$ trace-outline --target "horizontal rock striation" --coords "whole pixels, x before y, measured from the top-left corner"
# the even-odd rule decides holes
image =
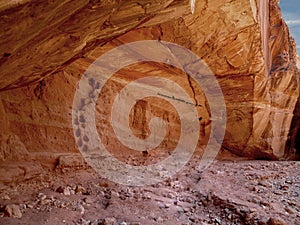
[[[296,66],[297,60],[295,44],[281,15],[277,1],[231,0],[220,1],[216,0],[196,1],[194,15],[190,10],[189,1],[164,0],[160,1],[72,1],[54,1],[30,0],[4,4],[0,1],[0,121],[2,130],[0,156],[1,163],[0,170],[9,172],[2,174],[0,180],[7,183],[35,176],[40,168],[54,168],[62,157],[69,159],[74,155],[75,161],[69,164],[83,165],[74,139],[72,125],[72,109],[73,99],[79,80],[93,61],[109,50],[126,43],[141,40],[160,40],[177,43],[191,50],[205,61],[217,79],[224,95],[227,112],[227,123],[223,147],[238,155],[253,158],[282,159],[295,157],[299,132],[299,72]],[[209,102],[194,80],[181,71],[164,64],[144,63],[126,67],[116,73],[106,86],[97,102],[96,120],[98,132],[109,150],[119,159],[130,163],[130,159],[126,158],[127,153],[134,154],[130,149],[124,147],[117,139],[109,122],[110,108],[117,93],[129,82],[141,77],[153,75],[169,79],[180,85],[191,97],[199,115],[200,135],[199,146],[207,144],[211,127]],[[157,151],[149,155],[149,161],[142,157],[142,164],[152,163],[166,157],[173,150],[180,133],[180,123],[174,108],[166,103],[167,99],[159,100],[151,98],[139,102],[131,112],[130,122],[133,133],[140,138],[145,138],[150,134],[148,125],[152,116],[159,116],[168,123],[167,136],[157,150],[165,150],[162,154]],[[32,170],[28,169],[28,162],[35,162]]]
[[[150,25],[160,23],[170,19],[175,19],[190,11],[189,0],[178,1],[172,0],[167,0],[115,1],[111,0],[99,1],[78,0],[77,2],[66,0],[56,0],[51,2],[42,0],[33,0],[31,1],[15,1],[15,4],[8,2],[0,4],[0,66],[1,70],[0,79],[0,90],[5,90],[25,86],[35,81],[38,81],[47,75],[52,74],[80,57],[97,46],[103,44],[112,39],[140,26],[146,22]]]

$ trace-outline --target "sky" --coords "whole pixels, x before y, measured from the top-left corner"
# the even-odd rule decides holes
[[[291,35],[293,36],[296,41],[297,47],[297,52],[299,56],[300,54],[300,0],[280,0],[280,7],[285,21],[289,27]]]

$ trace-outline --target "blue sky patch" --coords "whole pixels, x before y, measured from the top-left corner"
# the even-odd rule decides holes
[[[300,53],[300,0],[281,0],[279,4],[284,18],[289,27],[291,35],[295,38],[297,46],[297,50],[298,56]]]

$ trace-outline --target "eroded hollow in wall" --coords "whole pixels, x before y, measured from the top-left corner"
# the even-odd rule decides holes
[[[168,157],[176,147],[180,138],[182,130],[182,124],[189,121],[181,121],[178,113],[171,102],[186,105],[195,108],[198,114],[197,121],[200,125],[199,137],[199,145],[206,145],[210,134],[210,120],[209,105],[204,94],[196,82],[183,71],[170,65],[154,62],[146,62],[142,63],[138,63],[122,68],[107,81],[102,88],[98,97],[96,108],[95,120],[99,137],[107,150],[115,157],[119,160],[130,164],[132,160],[136,164],[148,165],[156,163]],[[118,124],[123,133],[129,137],[134,136],[140,139],[147,139],[151,134],[151,132],[159,134],[162,126],[152,126],[150,131],[149,126],[151,119],[155,117],[161,118],[164,122],[166,126],[166,133],[163,139],[159,145],[153,149],[146,146],[145,144],[143,152],[137,151],[128,147],[124,146],[116,135],[112,126],[112,112],[116,99],[120,98],[119,94],[127,85],[132,84],[136,85],[136,90],[125,92],[127,99],[120,99],[118,103],[124,110],[118,111],[118,118],[113,118],[119,120],[124,115],[126,106],[132,99],[137,102],[132,106],[127,124]],[[137,92],[141,89],[155,90],[151,96],[138,98],[141,96]],[[181,98],[175,87],[177,84],[189,95],[189,99]],[[146,84],[140,80],[144,78],[150,78]],[[134,143],[135,139],[132,140],[131,146],[134,146],[138,143]],[[202,152],[203,148],[198,147],[197,150]],[[125,114],[125,118],[120,120],[127,119]],[[80,141],[81,146],[83,141]]]

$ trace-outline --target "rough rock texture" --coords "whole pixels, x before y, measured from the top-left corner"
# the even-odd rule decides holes
[[[142,25],[147,21],[149,25],[162,22],[171,18],[175,19],[185,13],[189,12],[189,1],[162,0],[118,1],[114,0],[96,1],[81,0],[75,1],[63,0],[47,1],[43,0],[19,1],[11,2],[1,1],[0,10],[0,65],[1,69],[0,84],[0,90],[4,90],[28,85],[34,81],[40,80],[45,76],[55,72],[76,59],[80,57],[93,48]]]
[[[300,223],[299,182],[300,162],[240,161],[217,161],[204,171],[196,170],[199,158],[195,157],[190,164],[174,177],[156,185],[143,187],[132,187],[117,185],[101,177],[92,170],[69,171],[65,174],[53,173],[48,177],[34,183],[30,181],[21,182],[13,188],[0,192],[0,223],[5,225],[26,224],[43,224],[47,225],[58,224],[83,225],[90,224],[105,224],[104,221],[112,221],[120,225],[182,225],[186,224],[197,225],[207,224],[246,225],[279,225],[297,225]],[[21,222],[5,213],[4,207],[11,207],[12,203],[21,209],[22,216]]]
[[[298,159],[299,159],[300,151],[300,97],[299,95],[294,111],[294,115],[291,126],[290,131],[290,138],[287,143],[287,144],[290,148],[290,151],[287,151],[288,156],[289,155],[293,155],[297,150],[296,155],[298,155]],[[297,63],[298,73],[300,77],[300,58],[298,55],[297,59]]]
[[[22,214],[20,210],[19,206],[12,204],[11,205],[7,205],[4,210],[5,214],[9,217],[20,218],[22,217]]]
[[[296,67],[295,45],[282,18],[276,1],[256,1],[251,0],[223,1],[214,0],[196,1],[195,13],[191,15],[188,1],[108,1],[58,1],[53,1],[50,5],[45,1],[18,1],[15,5],[0,3],[0,33],[1,39],[0,52],[0,101],[1,143],[0,160],[6,163],[1,163],[0,167],[4,171],[2,181],[8,182],[21,179],[36,174],[22,166],[24,162],[34,162],[38,169],[42,166],[55,167],[61,154],[67,158],[78,153],[72,130],[72,104],[77,83],[88,67],[97,57],[116,46],[132,41],[149,39],[169,41],[185,46],[204,59],[218,80],[224,94],[227,110],[227,126],[223,147],[237,154],[254,158],[269,158],[273,159],[293,157],[299,128],[299,104],[295,107],[297,100],[299,103],[299,74]],[[128,151],[115,138],[112,128],[108,123],[111,103],[117,92],[128,82],[142,76],[157,74],[177,82],[181,85],[194,100],[194,104],[199,104],[206,107],[197,107],[198,114],[203,117],[200,123],[201,140],[199,144],[205,144],[209,136],[210,126],[209,106],[205,97],[193,80],[189,80],[184,73],[165,65],[149,63],[141,65],[134,65],[120,70],[108,84],[99,100],[96,118],[98,131],[111,151],[122,160],[122,155]],[[144,122],[150,121],[147,112],[163,117],[169,124],[168,135],[161,147],[167,150],[159,157],[165,157],[169,150],[171,151],[178,138],[178,117],[173,108],[162,100],[149,99],[137,104],[131,115],[131,127],[136,136],[143,138],[148,135],[148,127]],[[82,165],[81,158],[72,163]]]
[[[296,65],[296,49],[294,40],[289,34],[287,26],[282,19],[277,2],[271,0],[269,4],[270,15],[269,19],[268,44],[269,48],[268,53],[264,52],[267,56],[267,60],[266,65],[270,67],[266,69],[270,72],[261,77],[259,74],[255,80],[254,95],[254,100],[253,131],[245,150],[251,152],[262,146],[266,146],[265,153],[269,155],[271,153],[276,157],[280,157],[284,156],[285,150],[289,151],[289,147],[285,146],[286,141],[289,137],[290,124],[294,114],[295,105],[299,97],[299,74]]]

